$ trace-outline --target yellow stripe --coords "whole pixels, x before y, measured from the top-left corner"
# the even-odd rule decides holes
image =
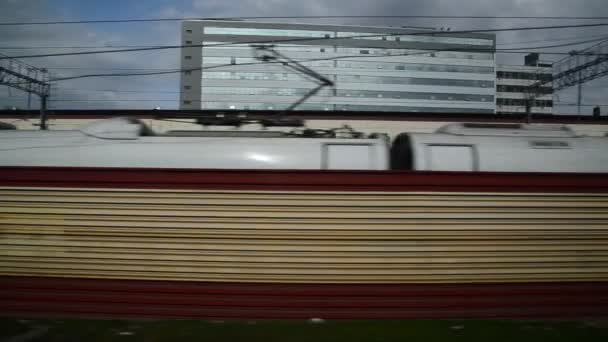
[[[0,274],[99,278],[328,283],[421,283],[517,281],[608,281],[608,195],[592,194],[410,193],[330,192],[151,190],[19,188],[0,188]]]

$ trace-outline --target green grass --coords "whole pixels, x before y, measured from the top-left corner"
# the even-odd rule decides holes
[[[0,319],[0,342],[6,338],[26,333],[35,329],[48,328],[44,334],[28,339],[28,341],[82,341],[87,342],[110,341],[228,341],[232,342],[281,341],[295,342],[302,341],[346,341],[350,342],[367,341],[429,341],[445,341],[488,342],[511,341],[519,342],[532,341],[566,341],[570,342],[593,341],[608,341],[608,325],[585,321],[573,322],[550,321],[546,322],[524,321],[446,321],[442,320],[368,321],[331,321],[319,324],[313,324],[303,321],[197,321],[193,320],[157,321],[74,320],[34,320],[20,321],[16,319]]]

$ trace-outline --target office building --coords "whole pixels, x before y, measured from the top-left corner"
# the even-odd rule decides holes
[[[182,23],[182,45],[193,45],[182,49],[181,68],[189,71],[182,72],[180,109],[255,109],[278,110],[285,109],[316,87],[316,83],[308,77],[278,63],[265,63],[257,59],[253,44],[272,44],[276,51],[303,64],[334,82],[335,87],[326,87],[296,108],[301,110],[354,111],[442,112],[495,113],[495,36],[491,34],[460,33],[418,28],[372,27],[244,22],[238,21],[190,20]]]
[[[496,110],[497,114],[521,114],[526,113],[526,102],[530,101],[530,112],[533,114],[553,114],[553,107],[552,68],[551,64],[539,62],[538,58],[538,54],[531,54],[525,57],[525,65],[497,65],[497,91]]]

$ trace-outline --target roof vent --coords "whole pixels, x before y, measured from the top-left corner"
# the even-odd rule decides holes
[[[456,124],[450,124],[440,128],[435,132],[444,134],[459,135],[494,136],[517,136],[540,137],[577,137],[576,133],[566,126],[556,126],[521,124],[506,124],[484,123],[460,123]]]
[[[122,117],[117,117],[93,122],[82,129],[81,132],[89,136],[90,136],[102,139],[123,140],[129,140],[138,139],[139,136],[142,129],[142,123],[138,120]]]

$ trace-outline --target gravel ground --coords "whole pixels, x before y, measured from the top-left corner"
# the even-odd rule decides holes
[[[575,322],[553,321],[446,321],[442,320],[368,321],[325,321],[319,318],[307,321],[237,321],[183,320],[161,321],[83,320],[15,319],[3,318],[0,321],[0,342],[63,341],[93,342],[102,341],[285,341],[293,342],[304,341],[322,342],[327,341],[425,341],[481,341],[486,342],[513,341],[517,342],[534,341],[567,341],[571,342],[592,341],[608,341],[608,324],[604,321],[579,321]]]

